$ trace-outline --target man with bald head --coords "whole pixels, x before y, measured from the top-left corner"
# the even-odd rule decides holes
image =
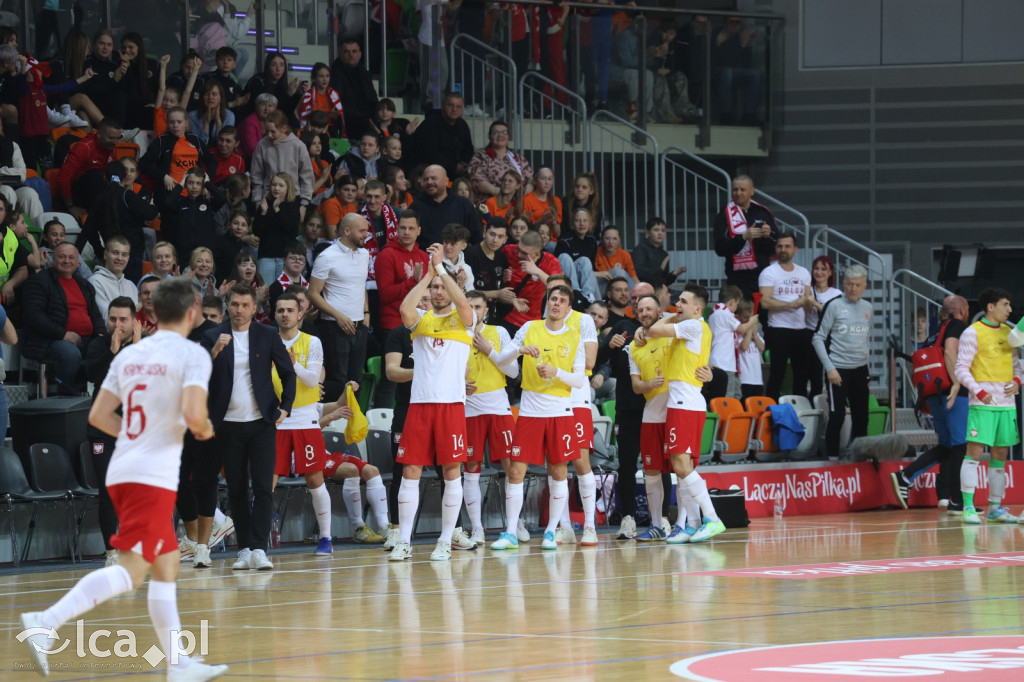
[[[421,233],[417,243],[424,249],[433,244],[442,242],[442,230],[448,224],[455,223],[465,227],[470,231],[470,245],[480,243],[482,234],[479,213],[470,201],[453,193],[448,190],[449,177],[443,166],[436,164],[426,167],[421,178],[423,193],[414,200],[410,208],[421,217]]]
[[[758,278],[761,271],[768,266],[775,249],[775,242],[779,233],[774,217],[768,209],[753,199],[755,190],[751,177],[739,174],[732,182],[731,200],[716,217],[713,229],[714,252],[725,259],[726,282],[740,288],[745,298],[752,300],[754,293],[758,291]]]
[[[54,249],[52,267],[43,270],[28,279],[22,289],[23,307],[25,311],[25,337],[23,352],[26,357],[39,361],[46,359],[52,363],[58,393],[65,396],[80,395],[85,385],[78,381],[79,368],[89,342],[99,332],[105,329],[105,322],[97,306],[95,288],[77,273],[79,254],[78,249],[71,243],[63,242]]]
[[[959,474],[966,451],[967,422],[969,395],[967,390],[958,383],[954,370],[959,349],[959,340],[969,321],[969,305],[965,298],[951,294],[944,299],[940,315],[945,320],[936,333],[926,340],[923,347],[939,344],[943,347],[944,362],[948,375],[954,383],[948,393],[931,396],[927,399],[939,441],[938,445],[923,453],[907,468],[891,474],[891,482],[898,501],[903,508],[908,508],[909,489],[917,478],[936,464],[940,465],[936,484],[936,491],[940,507],[946,507],[951,514],[963,513],[963,502]]]
[[[324,361],[326,376],[324,383],[325,398],[328,402],[337,400],[348,381],[361,382],[365,360],[370,314],[366,285],[369,274],[369,253],[364,246],[369,228],[366,219],[358,213],[349,213],[339,223],[339,237],[316,257],[308,289],[308,298],[320,311],[318,328],[325,354]]]

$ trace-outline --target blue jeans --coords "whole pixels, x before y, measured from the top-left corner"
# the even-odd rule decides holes
[[[721,67],[717,69],[719,104],[722,112],[732,112],[732,89],[734,81],[741,84],[741,114],[751,114],[756,113],[761,87],[761,73],[758,69],[735,67]]]
[[[573,289],[581,291],[591,302],[601,300],[601,295],[597,279],[594,274],[593,265],[589,259],[584,257],[574,261],[570,255],[564,253],[558,256],[558,260],[563,272],[570,277]]]
[[[0,385],[0,443],[6,436],[9,423],[9,401],[2,383]]]
[[[90,338],[86,337],[77,345],[63,340],[51,341],[44,354],[46,359],[52,361],[55,377],[58,384],[58,394],[63,395],[75,395],[80,392],[76,386],[75,381]]]
[[[268,285],[276,281],[279,276],[283,271],[284,267],[284,258],[259,258],[257,262],[259,274],[263,280],[263,283]]]
[[[617,266],[615,266],[607,271],[615,278],[622,277],[628,281],[630,290],[635,286],[636,282],[630,277],[629,273],[622,268]],[[604,297],[610,279],[601,278],[597,280],[602,298]]]

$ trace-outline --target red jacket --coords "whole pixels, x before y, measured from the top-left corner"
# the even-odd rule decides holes
[[[71,197],[71,184],[79,179],[89,171],[95,169],[103,172],[107,164],[116,160],[114,149],[108,150],[104,149],[97,144],[96,134],[94,133],[72,145],[65,161],[61,168],[57,177],[57,184],[58,196],[65,201],[69,201]]]
[[[403,325],[399,310],[401,302],[420,280],[413,275],[416,263],[423,263],[422,274],[429,268],[429,255],[417,245],[411,251],[402,246],[396,239],[389,242],[377,257],[375,263],[375,275],[379,294],[380,308],[380,324],[385,329],[392,329]]]
[[[546,286],[534,276],[525,274],[519,263],[518,245],[513,244],[502,247],[508,263],[506,273],[512,275],[504,285],[512,288],[518,298],[526,298],[530,304],[529,314],[520,313],[514,308],[504,317],[505,321],[517,327],[521,327],[526,321],[541,319],[541,313]],[[544,251],[537,265],[544,272],[549,275],[562,273],[558,260],[551,254]],[[529,280],[523,283],[528,276]]]

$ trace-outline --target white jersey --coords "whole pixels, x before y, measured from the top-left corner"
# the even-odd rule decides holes
[[[304,365],[298,357],[293,367],[296,372],[296,383],[301,382],[307,386],[312,387],[318,386],[324,357],[322,343],[319,338],[310,335],[308,354]],[[294,406],[291,412],[277,428],[279,430],[294,430],[319,429],[319,422],[320,414],[317,409],[317,402],[302,406]],[[299,339],[301,335],[296,335],[292,340],[281,339],[286,349],[290,349]]]
[[[762,357],[761,352],[758,348],[753,338],[746,351],[741,350],[742,337],[737,337],[735,341],[738,355],[738,374],[741,384],[755,385],[759,385],[763,386]],[[756,337],[764,343],[759,334],[755,334]]]
[[[708,319],[707,323],[712,332],[712,339],[710,351],[710,364],[726,372],[736,372],[736,349],[733,340],[734,334],[740,323],[733,312],[728,309],[725,304],[717,304]]]
[[[758,287],[772,287],[772,299],[782,302],[794,302],[803,295],[805,288],[811,287],[811,277],[806,268],[794,264],[792,270],[786,271],[776,262],[764,269],[759,276]],[[781,311],[773,311],[769,313],[769,326],[775,328],[802,330],[806,325],[804,307],[793,310]]]
[[[162,330],[124,349],[114,359],[101,388],[120,398],[123,416],[113,456],[106,475],[106,486],[124,483],[144,484],[170,490],[178,490],[180,461],[186,424],[181,411],[182,393],[184,388],[195,385],[207,391],[212,367],[210,355],[205,349],[174,332]]]
[[[410,398],[410,403],[466,403],[466,371],[472,347],[472,329],[476,324],[475,314],[473,322],[465,332],[466,342],[434,337],[415,333],[423,318],[425,311],[417,309],[419,317],[417,324],[409,329],[414,333],[412,340],[415,363]],[[434,314],[435,318],[444,319],[452,315],[458,317],[458,313],[453,306],[449,313],[442,315]],[[461,320],[456,319],[455,327],[462,326]]]
[[[579,313],[580,325],[580,346],[585,350],[585,344],[590,343],[598,344],[598,337],[595,323],[592,317],[588,314],[584,313]],[[589,377],[582,387],[571,387],[570,399],[573,408],[589,408],[591,404],[591,391],[590,380]]]

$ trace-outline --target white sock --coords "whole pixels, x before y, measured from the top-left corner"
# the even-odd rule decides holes
[[[463,502],[463,487],[461,477],[450,480],[445,480],[445,486],[442,501],[442,521],[439,539],[450,542],[454,529],[458,522]]]
[[[406,543],[410,542],[415,518],[419,502],[419,481],[406,479],[403,476],[398,495],[398,509],[401,540]]]
[[[221,524],[226,519],[226,515],[221,511],[218,506],[215,510],[213,520],[214,524]]]
[[[684,523],[679,526],[684,527],[687,525],[694,528],[698,528],[702,525],[703,521],[701,517],[701,508],[686,486],[679,486],[677,483],[677,504],[681,510],[680,513],[684,515]]]
[[[568,480],[557,481],[552,480],[550,489],[549,502],[549,521],[547,526],[545,532],[554,532],[557,527],[563,511],[568,505]],[[571,529],[571,525],[566,527]]]
[[[695,471],[693,471],[683,479],[682,483],[686,485],[690,493],[699,506],[700,510],[704,517],[713,522],[720,520],[711,501],[707,488],[706,481]]]
[[[979,480],[977,460],[965,457],[962,463],[960,475],[962,492],[966,494],[973,494],[977,488]]]
[[[471,529],[482,528],[482,512],[481,508],[482,494],[480,486],[480,480],[481,474],[478,472],[474,473],[466,472],[464,475],[464,481],[463,496],[468,516],[470,521]]]
[[[644,479],[647,499],[650,512],[652,527],[660,527],[661,523],[661,512],[664,496],[664,488],[660,472],[655,472],[653,476],[645,473]]]
[[[388,507],[387,490],[384,485],[381,476],[378,475],[366,481],[366,496],[377,524],[378,531],[382,532],[387,529],[390,524],[388,513]]]
[[[362,500],[360,490],[360,479],[356,477],[344,479],[343,486],[343,496],[348,516],[353,532],[365,525],[362,513]]]
[[[170,659],[172,650],[181,646],[176,634],[173,638],[171,633],[181,633],[181,624],[176,599],[176,584],[172,582],[166,582],[151,580],[148,589],[148,611],[156,633],[158,645],[165,655]],[[178,664],[187,664],[188,658],[182,654],[178,654]]]
[[[988,471],[989,495],[989,504],[993,506],[999,506],[1004,496],[1006,487],[1006,473],[1004,468],[993,468],[990,466]]]
[[[309,490],[312,500],[312,504],[316,517],[319,528],[319,537],[329,539],[332,537],[331,526],[331,518],[332,514],[331,505],[331,500],[325,484]]]
[[[506,531],[511,535],[516,536],[518,527],[518,523],[523,504],[524,496],[524,485],[522,482],[515,484],[506,482],[505,489],[505,507],[508,526]]]
[[[123,566],[115,565],[87,573],[67,594],[44,612],[42,618],[43,625],[48,628],[58,628],[65,623],[73,620],[100,604],[114,597],[129,592],[132,588],[132,578]]]
[[[596,488],[597,490],[596,477],[592,471],[577,478],[584,515],[584,527],[596,528],[595,519],[596,499]]]
[[[573,529],[573,525],[570,514],[569,498],[567,496],[559,518],[559,525],[567,529]],[[549,495],[553,488],[554,478],[548,477],[549,489]],[[569,477],[567,474],[566,483],[566,489],[568,492]]]

